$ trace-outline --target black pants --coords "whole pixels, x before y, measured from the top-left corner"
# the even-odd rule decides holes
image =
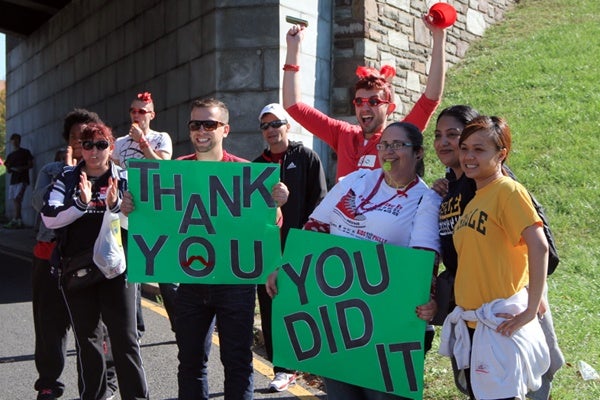
[[[65,386],[59,379],[65,364],[67,334],[70,327],[70,321],[61,292],[59,291],[58,278],[51,271],[50,263],[46,260],[34,257],[32,275],[32,300],[35,337],[35,350],[34,354],[36,368],[38,372],[38,378],[35,383],[35,390],[50,389],[58,396],[62,395]]]
[[[121,397],[123,400],[148,399],[148,393],[146,380],[137,339],[136,318],[136,285],[126,283],[125,273],[115,278],[101,282],[83,290],[72,292],[64,289],[68,309],[70,313],[73,328],[78,346],[78,360],[82,379],[81,400],[96,400],[105,396],[107,385],[106,381],[105,358],[102,336],[102,328],[99,324],[101,317],[107,328],[111,341]]]
[[[167,313],[171,325],[171,329],[174,333],[176,331],[175,327],[176,315],[176,299],[178,284],[174,283],[159,283],[159,288],[163,303],[163,305]]]
[[[38,378],[34,385],[35,390],[51,389],[57,397],[61,396],[64,390],[64,384],[59,380],[65,364],[67,336],[71,323],[62,293],[60,291],[57,273],[47,260],[33,257],[32,284],[32,300],[35,337],[35,348],[34,355]],[[101,322],[102,338],[105,343],[107,379],[108,387],[115,391],[117,390],[116,375],[108,333],[105,326]],[[79,385],[81,391],[81,379]]]
[[[273,360],[272,326],[272,300],[266,291],[265,285],[257,285],[257,295],[258,299],[261,319],[261,324],[267,359],[272,362]],[[274,365],[273,370],[275,374],[279,372],[293,373],[294,371],[278,366]]]

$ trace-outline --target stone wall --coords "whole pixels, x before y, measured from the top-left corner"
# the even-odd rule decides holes
[[[394,0],[336,0],[333,35],[334,59],[334,69],[332,95],[332,113],[340,117],[355,115],[351,101],[353,97],[353,88],[356,81],[355,71],[357,66],[362,65],[377,67],[386,64],[394,66],[397,72],[394,85],[399,106],[391,118],[398,119],[405,115],[421,94],[425,86],[431,45],[430,33],[420,19],[436,1]],[[463,58],[471,42],[481,36],[487,27],[502,19],[504,14],[517,0],[456,0],[447,2],[456,7],[458,15],[457,22],[447,32],[446,59],[449,68]]]

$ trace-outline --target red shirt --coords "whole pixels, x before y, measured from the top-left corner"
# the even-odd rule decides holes
[[[247,160],[228,153],[224,150],[223,151],[223,158],[219,161],[224,162],[251,162]],[[177,158],[177,160],[192,160],[197,161],[196,155],[197,154],[193,153],[188,155],[182,156]]]
[[[344,121],[331,118],[307,104],[299,102],[286,109],[290,116],[310,132],[324,141],[337,153],[338,160],[337,165],[336,181],[354,171],[361,168],[370,169],[376,169],[380,167],[375,146],[380,140],[381,132],[375,133],[366,143],[361,127]],[[425,130],[430,119],[440,102],[429,99],[423,94],[403,121],[416,125],[421,131]]]

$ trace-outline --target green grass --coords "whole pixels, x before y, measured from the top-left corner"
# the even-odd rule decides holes
[[[598,161],[600,151],[600,0],[524,0],[508,13],[504,21],[488,29],[483,38],[473,44],[462,63],[449,70],[442,108],[454,104],[470,104],[484,114],[503,116],[509,121],[513,135],[513,149],[509,158],[509,164],[520,180],[544,205],[557,240],[561,263],[554,275],[549,278],[549,294],[557,333],[567,364],[555,377],[552,400],[600,400],[600,381],[583,381],[577,371],[577,361],[581,359],[600,371],[600,308],[598,304],[600,244],[600,199]],[[427,359],[425,399],[465,399],[454,387],[449,360],[432,353]],[[436,157],[431,144],[433,127],[426,132],[428,142],[427,177],[429,181],[442,175],[443,169]]]

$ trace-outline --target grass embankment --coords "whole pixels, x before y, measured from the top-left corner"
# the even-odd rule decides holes
[[[600,154],[600,2],[596,0],[524,0],[508,13],[504,21],[488,29],[483,37],[471,47],[462,63],[448,71],[443,107],[454,104],[470,104],[484,114],[503,116],[509,121],[513,135],[513,150],[508,162],[520,180],[544,205],[557,240],[561,263],[555,273],[548,279],[550,299],[557,333],[567,364],[555,377],[552,400],[600,400],[600,381],[583,381],[577,371],[577,360],[584,360],[600,371],[600,307],[599,303],[600,215],[599,165],[597,160]],[[454,387],[449,360],[434,354],[427,356],[425,399],[464,399]],[[428,138],[427,180],[442,176],[443,170],[431,146],[433,123],[425,134]]]

